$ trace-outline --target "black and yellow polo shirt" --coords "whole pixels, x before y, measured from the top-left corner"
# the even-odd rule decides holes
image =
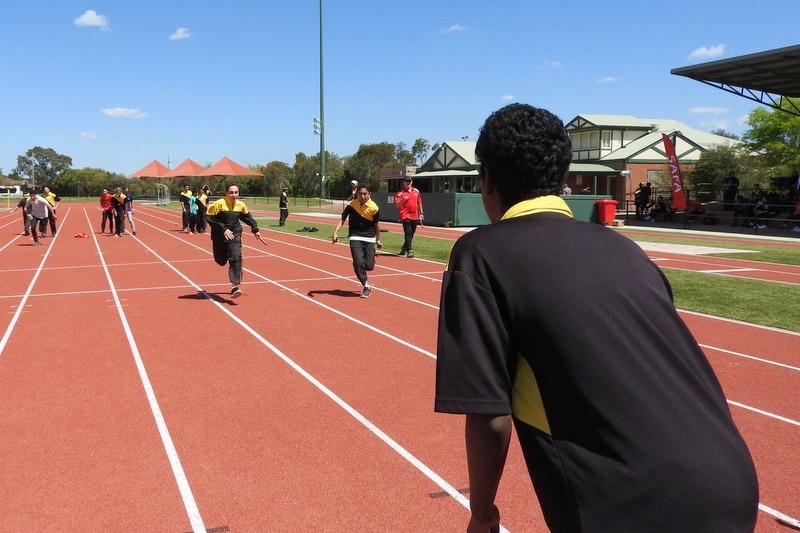
[[[242,229],[240,222],[243,222],[251,227],[253,233],[258,232],[258,226],[256,221],[249,212],[245,204],[241,200],[237,200],[232,204],[225,198],[221,198],[209,205],[206,212],[208,221],[211,228],[211,234],[212,238],[224,238],[223,235],[226,229],[229,229],[237,235],[241,235]]]
[[[375,225],[379,220],[380,215],[378,205],[371,199],[363,204],[357,199],[348,203],[341,215],[342,220],[349,219],[349,240],[360,240],[374,243],[377,238],[375,230]]]
[[[730,416],[723,392],[706,358],[675,309],[668,281],[637,244],[606,227],[574,220],[559,197],[542,197],[517,204],[498,222],[477,229],[461,237],[454,246],[443,281],[438,332],[435,410],[446,413],[512,415],[526,462],[548,526],[552,531],[746,531],[754,528],[759,492],[752,459]]]

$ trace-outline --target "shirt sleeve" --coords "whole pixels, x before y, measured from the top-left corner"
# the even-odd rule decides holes
[[[448,413],[504,415],[511,414],[511,385],[513,379],[509,354],[513,353],[507,332],[493,294],[488,288],[476,284],[470,276],[461,271],[448,271],[444,273],[439,319],[436,378],[435,411]]]

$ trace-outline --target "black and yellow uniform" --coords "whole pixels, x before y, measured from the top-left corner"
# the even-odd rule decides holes
[[[57,232],[57,227],[56,208],[57,204],[61,202],[61,198],[51,191],[49,193],[41,195],[48,201],[51,207],[48,220],[52,236],[56,236]]]
[[[254,234],[258,232],[258,225],[242,201],[236,200],[232,206],[226,197],[216,201],[209,206],[206,213],[211,232],[214,259],[220,266],[229,265],[229,278],[231,283],[235,285],[241,284],[242,270],[242,246],[241,242],[242,228],[240,221],[250,226]],[[234,238],[230,240],[225,239],[224,234],[227,229],[233,232]]]
[[[435,409],[442,413],[512,415],[526,462],[549,529],[561,532],[673,531],[753,531],[759,497],[755,470],[748,450],[733,422],[722,389],[701,349],[676,311],[667,279],[636,243],[601,226],[573,220],[566,204],[558,197],[548,196],[518,203],[501,220],[464,235],[455,243],[443,281],[440,309]],[[641,280],[639,292],[633,298],[625,279]]]
[[[185,190],[180,193],[179,199],[181,203],[182,213],[182,230],[188,232],[189,228],[190,208],[189,204],[189,200],[193,194],[191,190]]]
[[[112,194],[111,203],[114,210],[116,229],[116,233],[119,237],[124,236],[125,228],[125,202],[127,197],[124,193],[120,192],[113,195]]]
[[[288,195],[285,190],[281,192],[279,199],[279,226],[284,226],[289,214],[288,205]]]
[[[197,206],[196,229],[197,233],[205,233],[207,226],[206,214],[208,197],[204,190],[201,189],[197,195]]]
[[[380,217],[379,209],[376,203],[370,199],[363,204],[356,198],[347,204],[341,216],[342,221],[349,219],[349,244],[353,261],[354,273],[364,287],[368,286],[367,272],[373,270],[375,265],[375,243],[379,240],[376,228]]]

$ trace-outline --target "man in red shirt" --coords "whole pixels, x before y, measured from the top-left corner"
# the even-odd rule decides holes
[[[102,213],[101,234],[105,233],[106,220],[108,222],[110,231],[109,232],[110,234],[114,234],[114,223],[115,213],[111,202],[112,196],[105,187],[103,189],[99,200]]]
[[[399,255],[406,255],[410,258],[414,257],[412,246],[412,241],[417,227],[424,218],[424,214],[421,195],[420,191],[412,186],[413,181],[411,177],[405,177],[401,190],[397,192],[394,198],[394,202],[399,214],[399,219],[403,226],[405,239]]]

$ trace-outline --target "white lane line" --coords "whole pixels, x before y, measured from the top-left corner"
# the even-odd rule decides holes
[[[705,344],[697,343],[703,348],[720,352],[756,361],[763,363],[772,365],[795,371],[800,371],[800,367],[798,367],[774,361],[729,350]]]
[[[697,270],[694,272],[703,273],[727,273],[748,272],[755,272],[760,271],[760,269],[750,268],[729,268],[727,269],[701,270]]]
[[[372,422],[307,371],[223,305],[212,295],[205,291],[182,272],[174,267],[154,250],[139,240],[142,246],[193,287],[209,301],[273,353],[356,420],[450,496],[468,510],[470,509],[469,500],[439,475]],[[398,338],[392,337],[396,341],[408,346],[414,347]],[[363,326],[379,331],[365,323],[353,320]],[[314,300],[287,288],[285,289],[304,297],[310,301]],[[330,307],[322,306],[338,314],[346,315]],[[501,526],[500,531],[509,532]],[[197,246],[191,243],[186,243],[192,246]]]
[[[789,418],[785,417],[766,411],[744,404],[730,400],[726,400],[729,404],[747,410],[788,424],[793,425],[800,427],[800,422]]]
[[[44,270],[44,265],[50,255],[51,250],[57,240],[61,236],[58,234],[48,242],[53,244],[41,245],[46,247],[46,251],[29,284],[19,303],[15,312],[0,342],[0,356],[2,355],[12,333],[20,316],[23,311],[40,274]],[[64,218],[64,221],[70,215],[68,211]],[[18,236],[10,242],[12,242],[17,239]]]
[[[117,311],[122,323],[146,396],[175,479],[194,533],[205,533],[206,529],[204,524],[176,449],[143,362],[132,331],[128,322],[109,270],[96,235],[91,235],[98,253]],[[84,210],[85,217],[89,223],[88,213]]]
[[[787,525],[791,526],[795,528],[800,529],[800,521],[771,508],[761,503],[759,503],[758,507],[760,510],[773,516],[781,522]]]

